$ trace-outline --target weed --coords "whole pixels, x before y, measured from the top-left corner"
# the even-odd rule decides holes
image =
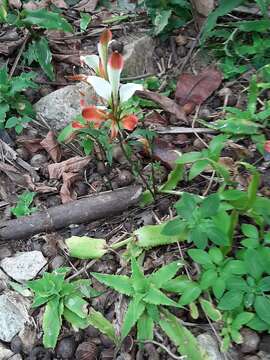
[[[18,196],[18,200],[16,206],[12,208],[11,209],[12,214],[17,217],[25,216],[30,215],[38,209],[34,207],[31,207],[31,205],[36,194],[35,192],[24,191],[21,195]]]

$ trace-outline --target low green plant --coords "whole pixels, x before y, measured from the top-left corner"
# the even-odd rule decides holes
[[[55,348],[61,330],[63,318],[76,330],[85,328],[90,325],[94,326],[107,335],[110,339],[116,343],[118,341],[112,324],[104,318],[102,314],[92,309],[88,309],[89,303],[84,299],[101,295],[91,287],[91,281],[88,279],[84,279],[68,282],[65,278],[70,269],[62,267],[50,273],[45,272],[41,279],[28,281],[27,286],[33,291],[35,295],[32,306],[33,308],[37,308],[41,306],[45,306],[42,325],[43,333],[43,345],[47,348]]]
[[[183,154],[176,160],[176,163],[181,165],[191,163],[192,165],[189,171],[189,180],[193,179],[203,172],[207,167],[209,167],[216,171],[227,183],[230,178],[230,174],[228,169],[226,166],[219,162],[220,154],[226,143],[227,139],[226,135],[220,134],[222,135],[215,136],[211,141],[208,148],[197,152],[195,151]]]
[[[52,56],[48,42],[42,31],[43,29],[48,30],[59,30],[67,32],[72,32],[73,30],[72,26],[68,23],[66,19],[56,12],[50,11],[47,9],[30,10],[14,11],[9,8],[8,0],[3,0],[0,6],[0,23],[4,23],[19,28],[27,29],[29,33],[30,42],[24,53],[24,62],[29,66],[34,62],[38,63],[46,74],[51,80],[55,79],[52,63],[51,64]]]
[[[16,206],[12,208],[11,209],[12,214],[17,217],[25,216],[30,215],[34,212],[38,210],[37,209],[36,207],[31,207],[31,205],[33,201],[36,194],[35,192],[25,191],[20,195],[18,196],[18,200]]]
[[[24,91],[29,88],[36,89],[37,85],[33,81],[36,75],[32,72],[28,73],[23,73],[19,76],[9,77],[7,66],[5,64],[0,70],[0,128],[14,128],[17,134],[20,134],[26,126],[28,122],[32,121],[35,114],[31,104],[24,95]]]

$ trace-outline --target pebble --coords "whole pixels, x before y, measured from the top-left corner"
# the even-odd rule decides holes
[[[85,329],[85,333],[89,338],[93,338],[98,337],[100,333],[99,330],[98,330],[94,327],[90,325],[91,326],[89,326]]]
[[[66,260],[65,259],[63,256],[57,255],[52,261],[49,266],[50,266],[50,269],[53,270],[57,269],[62,266],[63,266]]]
[[[2,246],[4,247],[0,247],[0,260],[4,259],[5,258],[12,256],[12,251],[6,246]]]
[[[118,176],[117,181],[119,187],[122,187],[130,185],[133,181],[133,176],[130,171],[124,169],[120,171]]]
[[[39,346],[35,348],[30,352],[29,357],[27,360],[51,360],[51,356],[50,351],[40,346]]]
[[[16,149],[16,151],[19,157],[25,161],[29,161],[30,157],[30,153],[29,152],[26,148],[22,147],[20,147]]]
[[[21,338],[17,335],[15,335],[12,339],[10,345],[10,349],[16,354],[21,352],[22,350],[22,342]]]
[[[241,334],[243,338],[243,342],[241,346],[241,352],[245,354],[250,353],[254,353],[258,349],[259,341],[260,343],[260,338],[256,332],[248,328],[244,328],[241,330]]]
[[[74,337],[70,336],[71,337],[66,337],[59,341],[56,348],[56,352],[58,356],[62,359],[73,359],[76,347],[76,345]]]
[[[47,157],[43,154],[36,154],[31,158],[30,162],[31,166],[35,167],[34,168],[38,169],[44,166],[47,162]]]

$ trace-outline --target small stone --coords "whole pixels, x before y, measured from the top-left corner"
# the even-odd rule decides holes
[[[57,269],[65,264],[65,260],[66,261],[64,257],[59,255],[57,255],[52,261],[50,264],[51,271],[52,270],[53,270]]]
[[[46,243],[42,246],[42,252],[44,255],[45,256],[50,258],[56,256],[57,254],[57,248],[54,246],[50,244]]]
[[[270,354],[270,335],[266,334],[268,335],[263,335],[259,345],[259,350],[261,350],[262,351]]]
[[[0,343],[0,358],[1,360],[5,360],[10,359],[10,358],[13,354],[13,352],[4,345],[5,344]]]
[[[8,359],[10,360],[23,360],[22,356],[20,354],[17,354],[13,355],[13,356]]]
[[[3,258],[10,257],[12,255],[12,251],[6,246],[2,246],[4,247],[0,247],[0,260],[5,259]]]
[[[40,251],[31,251],[29,252],[22,252],[16,253],[13,257],[9,257],[4,259],[0,262],[0,265],[7,274],[14,279],[19,282],[24,282],[33,279],[45,266],[47,262],[43,255]]]
[[[203,334],[198,335],[197,339],[200,347],[208,356],[209,358],[209,360],[223,360],[223,357],[220,352],[219,349],[218,345],[216,341],[211,335],[207,333],[203,333]]]
[[[80,197],[88,194],[89,188],[89,187],[86,183],[82,181],[78,181],[75,185],[74,187],[74,191],[75,191],[78,197]]]
[[[15,335],[12,339],[10,345],[11,350],[16,354],[16,353],[20,353],[22,350],[22,342],[21,338],[17,335]]]
[[[211,113],[209,109],[207,108],[202,108],[199,112],[198,117],[199,115],[199,118],[206,120],[210,119]]]
[[[204,144],[200,139],[196,138],[193,143],[193,145],[196,149],[201,150],[205,148],[205,145]]]
[[[250,353],[254,353],[258,349],[259,341],[260,343],[260,338],[256,332],[248,328],[244,328],[241,330],[241,334],[243,338],[243,342],[241,346],[241,352],[245,354]]]
[[[97,164],[97,173],[103,176],[104,175],[106,174],[106,168],[104,164],[102,163],[104,162],[99,161]]]
[[[56,348],[56,352],[58,356],[62,359],[73,359],[74,357],[73,358],[75,351],[76,345],[74,337],[70,336],[70,337],[63,338],[63,339],[59,341]]]
[[[19,157],[25,161],[29,161],[30,157],[30,153],[29,152],[26,148],[22,147],[18,148],[17,147],[16,151]]]
[[[15,292],[11,291],[7,291],[7,292],[0,296],[0,340],[7,342],[11,341],[14,336],[20,331],[24,328],[25,324],[30,322],[27,310],[30,308],[30,304],[26,298]]]
[[[112,340],[111,340],[106,336],[102,334],[100,335],[100,339],[102,343],[105,347],[109,347],[113,346],[113,344]]]
[[[47,162],[47,157],[43,154],[36,154],[31,158],[30,162],[31,166],[32,166],[36,169],[38,169],[44,166]]]
[[[118,186],[121,187],[127,186],[131,184],[133,180],[133,176],[130,171],[124,169],[120,171],[118,176],[117,179]]]
[[[91,326],[88,326],[85,330],[86,335],[90,338],[94,338],[99,336],[100,333],[99,330],[98,330],[94,327],[90,325]]]
[[[260,360],[270,360],[270,353],[265,352],[263,351],[259,351],[257,354]]]
[[[76,351],[75,356],[77,360],[84,360],[95,359],[97,356],[97,345],[90,341],[86,341],[88,342],[84,342],[79,345]]]
[[[31,351],[29,355],[29,360],[51,360],[51,356],[50,351],[40,346],[38,346]]]

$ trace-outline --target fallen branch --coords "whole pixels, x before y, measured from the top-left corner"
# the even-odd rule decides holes
[[[29,216],[20,217],[20,218],[6,221],[0,224],[0,240],[12,240],[25,239],[37,233],[54,231],[65,227],[72,224],[88,223],[88,222],[118,214],[127,209],[131,206],[137,204],[142,191],[141,186],[132,186],[112,191],[105,192],[55,207],[50,208],[46,211],[35,213]]]

